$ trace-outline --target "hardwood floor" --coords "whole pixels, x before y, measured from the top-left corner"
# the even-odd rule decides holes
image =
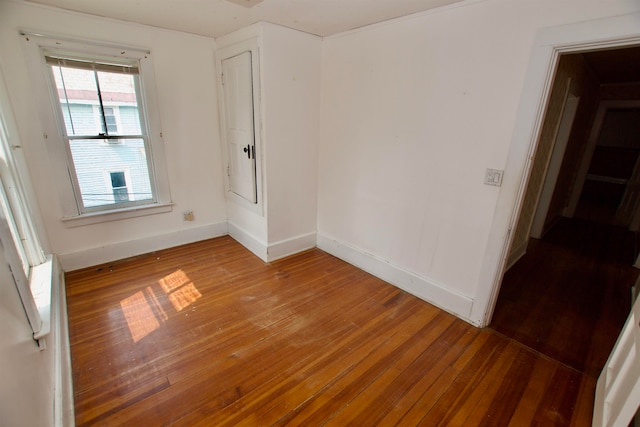
[[[446,425],[461,426],[590,425],[595,380],[488,328],[481,330],[321,251],[312,250],[267,265],[227,236],[66,274],[66,278],[77,425],[186,426],[267,426],[271,425],[338,426]]]
[[[635,235],[624,228],[586,220],[571,220],[565,219],[555,226],[543,240],[531,239],[526,255],[505,274],[491,326],[496,330],[548,356],[592,377],[597,378],[609,355],[631,308],[631,289],[638,276],[638,270],[632,267],[635,257]]]

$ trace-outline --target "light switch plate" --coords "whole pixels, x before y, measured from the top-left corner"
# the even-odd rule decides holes
[[[485,175],[484,184],[489,185],[497,186],[501,186],[503,174],[503,170],[490,169],[486,169]]]

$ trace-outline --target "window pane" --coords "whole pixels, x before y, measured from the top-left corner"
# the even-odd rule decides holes
[[[99,120],[94,117],[94,112],[93,105],[99,104],[98,91],[95,78],[95,74],[93,70],[52,66],[56,87],[64,118],[66,131],[68,136],[81,135],[96,135],[101,132],[102,127]]]
[[[66,131],[68,136],[95,135],[106,133],[112,135],[141,135],[140,117],[137,102],[135,81],[136,75],[100,71],[96,73],[94,70],[51,65],[64,119]],[[115,109],[118,108],[121,116],[121,129],[116,125]],[[102,99],[98,97],[98,91]],[[101,111],[101,100],[103,108]]]
[[[110,135],[141,135],[140,119],[137,102],[135,83],[135,76],[127,74],[103,72],[97,72],[102,100],[104,107],[108,130]],[[120,112],[122,129],[118,129],[116,125],[114,108],[111,106],[117,106]]]
[[[153,198],[144,143],[142,138],[136,139],[126,139],[120,144],[110,144],[105,140],[69,140],[70,146],[83,205],[87,208],[112,205],[129,201],[151,200]],[[127,198],[116,196],[114,190],[118,187],[124,187]],[[109,174],[108,171],[129,170],[126,178],[124,172],[117,172],[121,177],[116,176],[114,182],[114,174]],[[125,185],[115,185],[121,183]]]

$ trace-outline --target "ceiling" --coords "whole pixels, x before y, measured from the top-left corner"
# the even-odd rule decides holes
[[[105,0],[28,0],[31,2],[111,18],[165,28],[212,37],[219,37],[258,21],[265,21],[321,36],[327,36],[348,30],[458,2],[463,0]]]

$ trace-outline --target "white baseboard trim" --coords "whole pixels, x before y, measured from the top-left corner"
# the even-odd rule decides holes
[[[245,230],[237,226],[231,222],[228,222],[228,234],[235,240],[253,253],[265,262],[268,262],[268,250],[267,245]]]
[[[60,267],[57,258],[53,255],[52,280],[53,285],[52,294],[52,338],[52,343],[54,370],[54,427],[62,427],[75,425],[73,390],[73,384],[67,311],[64,274]]]
[[[379,278],[460,318],[470,323],[470,316],[473,299],[458,293],[432,280],[420,276],[379,257],[325,235],[317,233],[317,247]]]
[[[514,264],[526,254],[526,250],[528,245],[528,239],[519,245],[512,249],[507,260],[506,265],[505,272],[509,270]]]
[[[316,232],[309,233],[284,240],[269,245],[267,249],[267,257],[268,261],[273,261],[316,247]]]
[[[116,243],[98,247],[85,249],[77,252],[58,254],[59,261],[64,271],[71,271],[100,264],[173,247],[208,239],[228,234],[227,220],[207,225],[138,239],[129,241]]]

